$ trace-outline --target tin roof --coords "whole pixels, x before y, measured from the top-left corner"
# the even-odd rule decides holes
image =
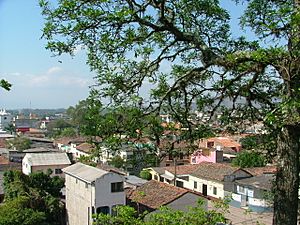
[[[23,160],[28,160],[29,165],[33,166],[50,165],[70,165],[71,163],[66,153],[26,153],[26,154]]]
[[[86,182],[91,183],[95,181],[97,179],[101,177],[106,174],[111,173],[104,170],[94,167],[86,165],[82,163],[77,163],[63,169],[62,170],[64,173],[77,178]]]

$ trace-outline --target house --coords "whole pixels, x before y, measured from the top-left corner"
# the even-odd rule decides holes
[[[139,177],[132,175],[129,175],[125,176],[125,179],[124,188],[128,188],[135,189],[138,187],[139,187],[148,182],[148,181]]]
[[[207,196],[211,198],[219,199],[223,199],[225,196],[224,187],[229,183],[230,185],[233,181],[246,178],[252,177],[252,175],[243,169],[231,166],[227,164],[203,162],[204,163],[197,164],[200,166],[196,170],[189,175],[189,180],[187,181],[181,180],[186,188],[193,190],[200,193],[204,196]]]
[[[57,176],[64,177],[64,174],[62,173],[62,169],[70,165],[71,165],[71,163],[66,153],[26,153],[22,161],[22,172],[27,175],[31,174],[29,173],[37,172],[41,171],[45,173],[50,169],[53,171],[52,175]]]
[[[154,213],[158,211],[161,206],[166,206],[172,209],[177,210],[187,211],[191,207],[196,207],[199,199],[205,200],[200,196],[185,189],[173,186],[168,184],[153,180],[151,180],[139,187],[134,190],[127,190],[126,195],[127,199],[127,203],[137,209],[138,213],[141,213],[145,211]],[[202,206],[207,208],[207,201],[203,201],[206,203]]]
[[[271,199],[267,197],[270,196],[272,185],[273,180],[274,182],[274,174],[264,174],[261,175],[235,181],[234,184],[231,188],[225,188],[226,195],[230,196],[232,200],[231,199],[230,205],[237,207],[248,209],[254,212],[260,212],[258,213],[272,211],[273,207],[272,208]]]
[[[253,177],[250,173],[242,169],[225,164],[217,163],[203,162],[199,164],[178,166],[174,167],[154,168],[149,168],[150,173],[152,174],[152,178],[156,180],[160,180],[162,182],[168,183],[194,191],[206,197],[214,199],[223,199],[225,195],[224,190],[224,185],[228,183],[232,183],[234,180],[239,179]]]
[[[197,150],[191,155],[191,159],[190,163],[193,164],[198,164],[204,162],[220,163],[223,162],[223,151],[219,147],[215,148],[201,148]]]
[[[118,174],[106,171],[80,163],[77,163],[73,165],[62,169],[65,174],[66,198],[67,224],[70,225],[92,225],[93,220],[92,215],[96,213],[114,214],[114,208],[119,205],[125,205],[124,178],[124,177]]]
[[[174,184],[175,180],[175,178],[174,174],[176,173],[176,177],[186,177],[193,172],[200,166],[198,165],[177,165],[179,166],[157,167],[147,168],[147,169],[150,173],[152,176],[152,180],[156,180],[162,182],[170,184]]]
[[[2,131],[6,128],[10,126],[11,123],[12,125],[13,117],[10,113],[6,112],[6,110],[2,109],[4,110],[0,110],[0,130]]]
[[[191,153],[194,152],[195,146],[192,145],[185,141],[175,141],[177,140],[172,141],[167,139],[162,139],[160,144],[158,147],[159,151],[159,155],[161,159],[160,162],[160,167],[164,167],[173,166],[176,159],[176,165],[185,165],[190,164],[190,161]],[[175,157],[174,152],[176,152],[176,156]]]
[[[212,147],[217,149],[222,150],[227,153],[228,152],[240,152],[242,148],[242,145],[231,138],[229,137],[212,137],[214,138],[202,139],[200,140],[199,145],[200,149],[201,147],[208,148],[212,148]]]

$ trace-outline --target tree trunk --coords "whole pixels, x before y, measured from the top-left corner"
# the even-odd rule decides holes
[[[281,130],[278,136],[277,143],[278,158],[276,180],[275,189],[274,204],[274,208],[273,225],[297,225],[298,201],[299,177],[299,127],[296,125],[285,125]]]

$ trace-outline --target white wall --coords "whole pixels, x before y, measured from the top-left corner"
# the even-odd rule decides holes
[[[112,206],[117,205],[125,205],[125,193],[124,191],[120,192],[111,192],[111,183],[122,182],[124,182],[124,177],[114,173],[109,173],[104,175],[100,178],[96,180],[95,185],[95,209],[102,206],[108,206],[110,209],[110,213],[111,211]]]
[[[203,193],[203,184],[207,185],[207,195],[215,198],[219,198],[223,199],[224,197],[224,186],[222,182],[215,181],[211,180],[207,180],[195,177],[190,175],[189,178],[189,182],[186,183],[187,186],[185,188],[196,191],[202,193]],[[194,182],[197,182],[197,188],[194,188]],[[214,186],[216,189],[216,194],[214,194]]]

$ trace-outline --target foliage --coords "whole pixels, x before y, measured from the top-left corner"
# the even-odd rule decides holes
[[[140,177],[143,179],[147,180],[151,180],[152,178],[152,176],[150,172],[148,172],[150,171],[145,169],[140,172]]]
[[[231,34],[229,13],[218,0],[165,0],[159,1],[135,0],[113,1],[115,0],[94,1],[62,0],[54,7],[46,0],[39,0],[46,20],[43,35],[48,42],[47,48],[58,55],[65,53],[73,54],[79,45],[85,47],[88,57],[87,62],[92,70],[97,73],[97,82],[94,88],[98,90],[97,100],[108,99],[111,106],[133,106],[142,109],[143,114],[167,112],[191,133],[195,128],[193,121],[189,120],[195,103],[198,111],[204,111],[213,116],[219,107],[227,115],[230,131],[235,132],[233,124],[244,120],[263,121],[268,130],[275,131],[278,157],[278,165],[274,203],[274,224],[297,224],[297,218],[299,177],[300,93],[300,71],[299,67],[300,55],[299,35],[300,13],[299,1],[293,0],[280,1],[276,0],[237,0],[232,2],[245,3],[245,9],[239,21],[243,29],[252,31],[254,35],[250,38]],[[140,120],[141,113],[134,114],[132,127],[125,123],[117,124],[116,134],[124,133],[138,136],[132,128],[136,128],[136,121]],[[141,90],[147,82],[151,87],[148,97],[144,97]],[[110,117],[115,123],[120,117]],[[229,100],[231,104],[222,104]]]
[[[75,129],[71,127],[66,127],[68,128],[64,128],[61,132],[60,136],[63,137],[74,137],[78,134],[77,133]]]
[[[2,79],[0,81],[0,87],[1,87],[6,90],[9,91],[10,90],[12,85],[6,80]]]
[[[238,153],[236,157],[232,160],[232,164],[235,166],[238,166],[243,168],[256,167],[262,167],[266,165],[266,161],[265,157],[261,154],[257,152],[253,151],[243,151],[239,153]]]
[[[161,207],[159,211],[155,213],[147,215],[147,213],[143,214],[138,217],[136,215],[136,211],[132,208],[128,206],[117,206],[117,216],[106,215],[102,214],[95,215],[96,220],[93,225],[99,225],[97,224],[106,225],[110,224],[113,225],[119,224],[126,225],[156,225],[179,224],[199,225],[212,224],[216,224],[219,222],[226,222],[225,218],[222,213],[223,211],[219,211],[215,209],[207,211],[203,209],[202,202],[197,207],[191,208],[186,212],[174,210],[170,209],[166,207]]]
[[[46,216],[44,212],[39,211],[35,210],[30,207],[30,201],[29,197],[21,196],[23,197],[18,197],[1,205],[0,206],[0,225],[41,225],[46,224]]]
[[[30,174],[29,176],[25,175],[20,171],[6,171],[4,174],[5,203],[4,207],[10,207],[10,204],[14,204],[15,201],[19,202],[20,206],[20,210],[24,208],[24,214],[28,213],[28,216],[37,217],[38,220],[43,215],[45,218],[47,223],[43,224],[49,224],[57,225],[61,224],[63,216],[63,207],[59,199],[61,189],[64,185],[64,181],[58,177],[50,177],[51,171],[47,174],[41,172],[35,173]],[[18,213],[10,218],[18,219]],[[18,201],[18,199],[24,199],[24,197],[26,201]],[[11,221],[17,223],[19,220]],[[1,216],[0,219],[1,222]]]
[[[69,121],[68,121],[64,119],[56,119],[58,120],[53,120],[48,123],[47,128],[48,136],[52,137],[56,137],[61,135],[64,130],[68,128],[71,128],[72,126]]]
[[[6,147],[9,149],[23,150],[28,149],[31,147],[31,143],[30,139],[29,139],[25,137],[19,136],[21,137],[15,137],[17,138],[10,139],[6,141]]]
[[[123,168],[125,163],[124,159],[121,157],[121,156],[117,155],[113,157],[108,161],[108,164],[113,166],[117,168]]]

